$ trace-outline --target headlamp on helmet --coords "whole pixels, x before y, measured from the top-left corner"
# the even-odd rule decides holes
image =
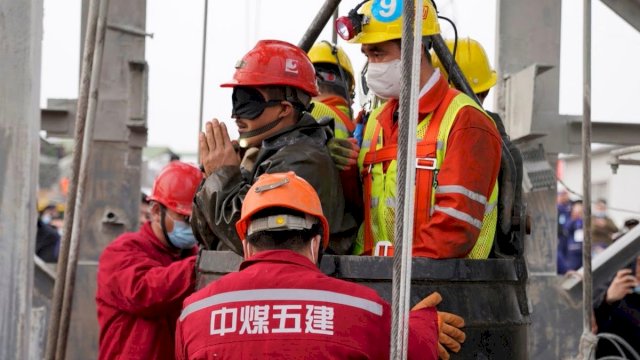
[[[368,23],[368,18],[364,15],[357,12],[361,6],[369,0],[365,0],[358,4],[356,7],[349,11],[348,15],[340,17],[335,21],[335,26],[336,32],[343,40],[347,41],[352,39],[358,34],[362,31],[362,26]]]
[[[347,40],[352,43],[367,44],[371,44],[380,43],[391,40],[401,39],[402,35],[403,11],[403,2],[399,0],[370,0],[360,4],[355,9],[349,12],[347,17],[340,18],[336,22],[336,28],[343,39]],[[440,33],[439,24],[437,18],[437,12],[431,0],[421,0],[423,4],[422,16],[423,20],[421,32],[422,38]]]

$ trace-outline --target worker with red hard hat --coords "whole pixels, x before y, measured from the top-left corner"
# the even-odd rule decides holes
[[[239,141],[232,141],[229,137],[226,124],[215,119],[207,123],[205,132],[200,135],[199,144],[200,160],[206,179],[196,195],[194,203],[194,231],[207,248],[232,251],[243,255],[242,243],[235,230],[235,223],[239,220],[244,197],[248,190],[258,177],[265,173],[295,171],[297,175],[308,181],[318,193],[331,235],[328,251],[339,254],[349,253],[357,227],[354,217],[346,212],[343,191],[338,171],[334,165],[326,144],[332,135],[310,115],[312,98],[318,94],[315,71],[306,53],[294,45],[280,40],[260,40],[236,65],[236,69],[231,81],[220,86],[233,88],[231,117],[235,120],[239,134]],[[250,167],[241,162],[238,148],[243,149],[255,148],[255,159]]]
[[[204,176],[196,166],[174,160],[162,170],[155,180],[149,199],[151,203],[151,220],[143,224],[139,231],[122,234],[106,247],[99,259],[97,275],[97,292],[96,297],[98,322],[100,327],[99,348],[99,359],[173,359],[175,326],[184,299],[195,289],[195,265],[196,241],[189,224],[193,197]]]
[[[176,359],[389,359],[391,319],[391,307],[373,289],[325,275],[318,268],[322,252],[328,245],[329,225],[317,194],[309,183],[292,172],[263,174],[246,193],[236,230],[244,248],[244,260],[238,272],[230,273],[216,280],[187,298],[176,328]],[[409,317],[409,359],[438,359],[439,336],[446,328],[444,322],[450,322],[453,336],[447,346],[460,346],[459,342],[464,341],[464,333],[459,329],[465,322],[455,315],[447,314],[458,321],[452,322],[436,313],[435,306],[442,299],[435,293],[415,307]]]

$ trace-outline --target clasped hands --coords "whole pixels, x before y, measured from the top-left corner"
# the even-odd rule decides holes
[[[237,141],[230,139],[226,125],[215,119],[206,123],[205,128],[205,132],[201,132],[199,136],[199,144],[200,164],[204,170],[206,177],[218,169],[224,166],[240,166],[241,160],[240,154],[237,150],[239,147]]]

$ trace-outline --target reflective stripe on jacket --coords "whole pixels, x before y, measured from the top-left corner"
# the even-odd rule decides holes
[[[497,199],[498,191],[497,178],[500,162],[500,138],[493,122],[475,102],[465,95],[448,87],[445,79],[441,78],[420,100],[420,115],[422,119],[417,128],[416,191],[413,255],[437,258],[467,257],[472,258],[487,258],[493,243],[497,218]],[[364,186],[365,218],[357,239],[355,254],[370,254],[377,241],[386,240],[394,242],[396,198],[396,174],[397,134],[390,124],[397,126],[397,121],[392,121],[393,113],[398,104],[397,100],[392,100],[372,112],[367,125],[358,161]],[[465,118],[460,125],[458,118]]]
[[[391,319],[390,306],[373,289],[325,275],[308,258],[289,250],[261,251],[241,264],[240,271],[228,274],[208,285],[185,300],[184,307],[176,328],[176,356],[177,360],[220,359],[389,359]],[[432,307],[410,312],[409,359],[437,359],[438,324],[436,310]]]

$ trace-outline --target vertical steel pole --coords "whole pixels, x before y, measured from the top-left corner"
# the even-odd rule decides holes
[[[197,131],[199,137],[199,133],[202,131],[203,121],[203,113],[204,93],[206,62],[206,58],[208,23],[208,4],[209,0],[204,0],[204,9],[203,32],[202,52],[201,71],[200,101],[199,108],[199,116],[198,127]],[[198,149],[198,154],[197,161],[200,162],[199,146]],[[198,137],[195,138],[198,139]]]
[[[36,232],[37,207],[36,192],[38,177],[40,114],[40,86],[43,0],[20,1],[10,0],[0,0],[0,215],[0,310],[0,359],[30,359],[29,340],[32,322],[33,257]]]
[[[335,27],[335,23],[338,17],[339,13],[339,5],[338,5],[335,10],[333,14],[331,23],[332,35],[332,44],[337,44],[337,32]]]
[[[392,283],[392,333],[390,354],[392,359],[406,359],[408,347],[409,307],[411,280],[412,247],[414,216],[415,190],[416,131],[418,119],[418,110],[421,51],[422,43],[421,39],[422,29],[423,0],[402,0],[401,72],[401,89],[399,101],[399,126],[397,164],[397,196]],[[400,5],[400,1],[396,1],[396,6]]]
[[[584,360],[589,359],[597,340],[590,330],[593,316],[592,300],[592,277],[591,250],[592,246],[591,217],[591,99],[591,0],[583,0],[583,110],[582,133],[583,191],[584,220],[583,225],[584,237],[582,253],[583,267],[583,331],[580,344],[580,352]]]
[[[98,93],[102,63],[109,5],[109,0],[100,0],[95,36],[93,64],[91,71],[89,95],[87,109],[85,129],[85,134],[82,144],[82,151],[78,179],[73,225],[70,242],[66,276],[64,286],[63,297],[55,356],[57,360],[65,359],[72,305],[79,250],[79,239],[82,225],[81,210],[84,200],[89,162],[91,142],[92,142],[98,102]]]
[[[99,0],[90,0],[86,27],[81,68],[79,95],[76,114],[74,136],[74,145],[72,159],[71,176],[66,206],[64,228],[60,246],[56,277],[52,300],[51,312],[48,326],[46,347],[44,356],[44,360],[53,360],[55,356],[65,284],[70,244],[75,212],[75,206],[81,157],[82,157],[82,145],[85,134],[85,126],[94,53]]]
[[[334,12],[338,7],[341,0],[326,0],[307,30],[298,44],[298,45],[303,51],[308,52],[324,28]],[[400,0],[393,0],[398,1]]]

